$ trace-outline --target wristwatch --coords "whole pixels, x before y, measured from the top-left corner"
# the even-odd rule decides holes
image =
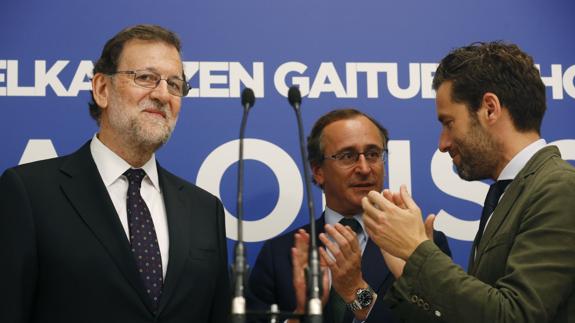
[[[356,291],[356,296],[354,301],[350,303],[346,303],[347,308],[353,312],[369,307],[372,303],[375,297],[375,292],[372,288],[368,286],[367,288],[361,288]]]

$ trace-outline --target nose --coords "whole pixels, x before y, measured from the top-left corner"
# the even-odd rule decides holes
[[[438,147],[441,152],[447,152],[451,146],[451,139],[448,135],[445,130],[442,130],[440,135],[439,140]]]
[[[158,84],[150,93],[150,97],[158,100],[163,103],[167,102],[170,98],[171,94],[169,93],[168,88],[167,80],[161,79]]]
[[[358,161],[356,163],[355,167],[355,171],[362,174],[368,174],[370,171],[371,173],[371,167],[369,163],[366,159],[364,154],[360,154],[358,157]]]

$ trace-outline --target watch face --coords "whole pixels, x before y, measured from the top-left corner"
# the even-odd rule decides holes
[[[369,306],[371,303],[373,298],[372,294],[370,290],[364,289],[359,292],[357,296],[357,301],[361,304],[362,308],[365,307]]]

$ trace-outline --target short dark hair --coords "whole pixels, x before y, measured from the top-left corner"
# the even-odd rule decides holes
[[[113,37],[107,41],[103,49],[100,57],[94,66],[93,71],[93,76],[98,73],[111,74],[117,71],[117,67],[125,44],[129,41],[135,39],[139,40],[163,42],[169,45],[174,46],[181,55],[181,43],[179,38],[175,33],[160,26],[156,25],[141,24],[123,29]],[[93,91],[91,91],[91,100],[89,103],[89,110],[91,117],[95,119],[99,125],[102,110],[94,100]]]
[[[520,132],[535,131],[540,134],[541,123],[546,109],[546,98],[545,87],[538,71],[531,56],[522,51],[517,45],[498,41],[493,42],[479,42],[463,47],[452,50],[439,64],[433,80],[433,89],[437,90],[444,82],[452,82],[452,101],[465,104],[471,112],[476,112],[479,108],[484,94],[488,92],[494,93],[498,98],[502,106],[508,109],[515,128]]]
[[[370,116],[356,109],[338,109],[329,112],[318,119],[315,123],[307,140],[308,161],[311,166],[316,165],[321,165],[324,160],[324,154],[322,142],[323,129],[330,124],[337,121],[351,119],[363,116],[372,122],[378,129],[383,140],[382,144],[386,149],[388,140],[388,131],[383,126]]]

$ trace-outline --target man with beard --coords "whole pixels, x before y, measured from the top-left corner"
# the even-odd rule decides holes
[[[182,64],[179,38],[174,33],[159,26],[139,25],[122,30],[107,42],[94,68],[90,112],[99,125],[99,130],[88,143],[71,155],[24,165],[6,170],[0,179],[0,277],[4,277],[0,297],[0,322],[122,322],[226,322],[229,305],[229,288],[223,207],[217,198],[162,168],[156,161],[154,153],[168,140],[176,124],[182,98],[189,90]]]
[[[326,207],[324,213],[315,223],[319,233],[319,239],[323,245],[320,249],[321,262],[324,269],[323,282],[324,289],[323,298],[324,311],[323,316],[324,322],[350,323],[355,322],[398,322],[390,310],[377,295],[383,295],[395,279],[386,266],[381,252],[364,229],[361,201],[371,190],[382,191],[385,159],[387,153],[388,133],[376,120],[355,109],[333,110],[317,120],[307,141],[308,159],[312,170],[314,182],[322,189],[325,195]],[[248,299],[248,306],[253,309],[267,310],[273,304],[277,304],[281,311],[304,313],[306,302],[306,287],[304,270],[307,266],[309,235],[309,224],[301,228],[266,242],[260,252],[250,277]],[[431,230],[427,234],[435,236],[434,240],[446,254],[450,255],[445,235]]]
[[[487,195],[478,231],[473,244],[467,273],[440,252],[426,237],[420,210],[403,186],[399,194],[372,192],[362,201],[365,212],[364,220],[369,235],[386,254],[386,261],[398,279],[386,296],[386,301],[407,321],[421,321],[433,318],[446,322],[573,322],[575,318],[575,190],[575,168],[562,159],[557,146],[548,146],[539,134],[546,106],[544,85],[531,57],[512,44],[494,42],[474,44],[454,50],[441,61],[432,84],[437,93],[436,103],[438,118],[442,126],[438,149],[450,154],[461,178],[470,181],[488,179],[496,180]],[[434,223],[432,214],[425,223]]]

